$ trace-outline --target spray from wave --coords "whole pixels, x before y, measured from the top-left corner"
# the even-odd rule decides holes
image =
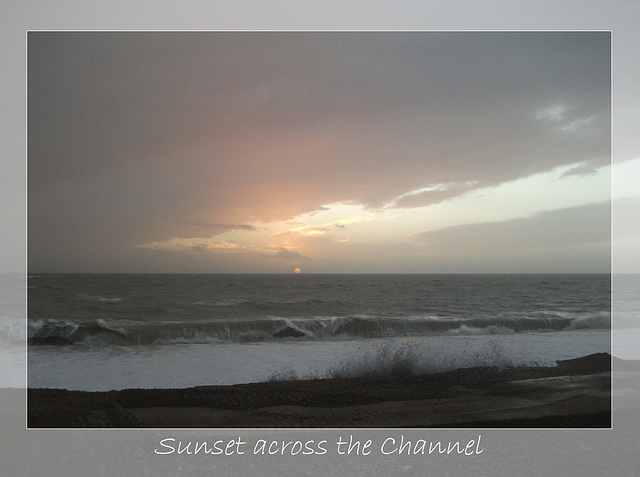
[[[409,342],[385,341],[369,345],[362,345],[348,357],[327,368],[313,370],[306,373],[298,373],[291,367],[276,371],[269,376],[268,381],[345,378],[394,378],[437,373],[456,369],[489,366],[504,368],[520,365],[548,365],[553,364],[514,359],[501,343],[495,340],[484,340],[473,346],[467,340],[456,343],[439,344],[434,342],[427,346],[421,343]]]

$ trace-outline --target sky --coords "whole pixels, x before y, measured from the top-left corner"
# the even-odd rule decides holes
[[[611,34],[607,32],[546,32],[29,32],[27,39],[27,148],[28,272],[117,272],[290,273],[297,267],[304,273],[575,273],[609,272],[611,267],[611,210],[634,210],[640,203],[632,177],[640,172],[640,160],[633,157],[611,166]],[[621,238],[633,246],[640,230],[630,221]]]

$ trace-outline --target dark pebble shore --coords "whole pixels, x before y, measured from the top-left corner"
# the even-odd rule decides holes
[[[89,392],[52,389],[27,389],[27,422],[29,428],[415,428],[611,428],[611,356],[605,352],[589,356],[559,362],[553,367],[524,367],[510,368],[480,367],[419,376],[371,377],[266,382],[225,386],[204,386],[185,389],[131,389],[103,392]]]

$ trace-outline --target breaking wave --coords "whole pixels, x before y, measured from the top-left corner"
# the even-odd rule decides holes
[[[388,317],[360,315],[356,316],[302,318],[298,319],[290,318],[269,317],[262,319],[240,320],[200,321],[195,322],[171,321],[98,320],[83,322],[69,320],[49,319],[28,320],[28,341],[30,345],[61,345],[80,344],[123,345],[207,343],[239,343],[287,340],[303,340],[320,341],[398,337],[413,337],[439,335],[487,335],[611,328],[611,316],[608,311],[588,314],[576,315],[558,314],[481,316],[459,318],[426,316],[418,317]]]

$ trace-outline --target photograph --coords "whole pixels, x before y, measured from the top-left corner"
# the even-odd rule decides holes
[[[443,0],[314,0],[227,0],[5,1],[0,6],[2,74],[0,208],[0,464],[3,474],[20,477],[114,476],[191,477],[373,477],[632,476],[640,467],[637,438],[640,427],[640,103],[640,6],[637,1]]]
[[[247,31],[32,30],[26,33],[27,220],[26,421],[27,429],[290,429],[612,429],[612,368],[625,359],[612,351],[612,199],[625,200],[625,188],[612,197],[612,31],[567,30]],[[621,289],[634,289],[634,275],[620,278]]]

